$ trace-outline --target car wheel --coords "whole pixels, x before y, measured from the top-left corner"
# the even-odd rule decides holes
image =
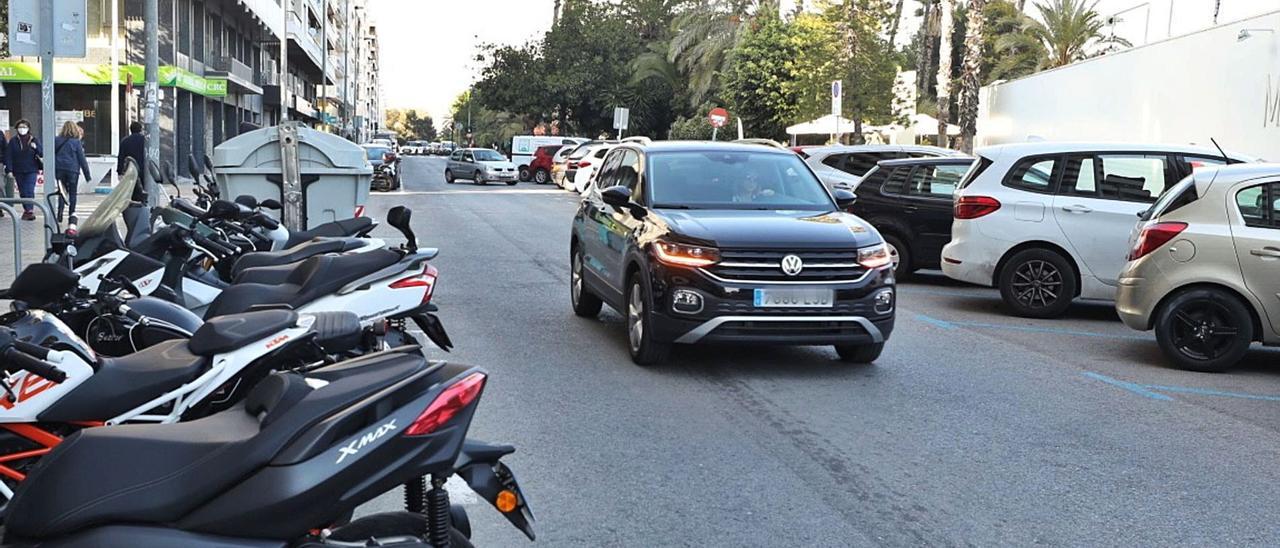
[[[998,283],[1003,301],[1015,315],[1034,318],[1050,318],[1059,316],[1065,312],[1076,294],[1076,281],[1074,269],[1068,261],[1058,253],[1050,250],[1037,248],[1020,251],[1009,260],[1000,273]]]
[[[630,355],[634,363],[641,366],[656,364],[665,360],[670,352],[670,344],[656,342],[653,337],[653,328],[652,297],[643,278],[643,274],[637,273],[630,278],[627,299],[626,321]]]
[[[901,239],[894,235],[888,234],[884,234],[884,239],[890,255],[894,273],[896,278],[903,279],[909,276],[914,270],[910,250]]]
[[[533,179],[536,184],[544,184],[548,182],[550,177],[549,173],[546,169],[540,168],[534,172]]]
[[[1244,356],[1253,340],[1253,320],[1248,308],[1234,295],[1224,290],[1213,288],[1203,288],[1182,292],[1172,298],[1157,311],[1154,329],[1158,343],[1163,352],[1178,368],[1206,372],[1220,372],[1235,364]]]
[[[875,361],[881,354],[884,347],[884,343],[875,343],[873,344],[847,345],[836,345],[835,349],[841,361],[849,363],[867,364]]]
[[[603,302],[586,287],[583,275],[584,266],[582,254],[579,248],[575,246],[571,253],[571,301],[574,313],[580,317],[597,317],[602,307]]]
[[[487,184],[481,171],[476,171],[473,176],[473,180],[476,184],[483,185]]]
[[[513,180],[512,181],[508,181],[506,184],[509,186],[514,186],[521,181]]]
[[[445,177],[446,183],[451,184],[455,183],[455,178],[451,170],[446,169],[445,173]]]
[[[530,180],[532,176],[532,174],[528,167],[520,167],[518,174],[518,179],[522,182],[526,182]]]

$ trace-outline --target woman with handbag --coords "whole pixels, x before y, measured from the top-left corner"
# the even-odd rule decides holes
[[[57,214],[58,223],[62,223],[64,207],[69,201],[70,216],[74,216],[76,207],[79,177],[82,172],[87,180],[92,180],[82,141],[82,130],[74,121],[67,121],[62,128],[56,140],[55,150],[56,176],[57,180],[61,186],[64,196],[59,202]]]
[[[22,119],[15,124],[16,134],[7,144],[7,158],[6,171],[14,176],[18,187],[19,193],[22,198],[34,198],[38,174],[42,169],[42,153],[39,142],[31,133],[31,125],[29,121]],[[34,206],[30,204],[24,204],[23,220],[35,220]]]

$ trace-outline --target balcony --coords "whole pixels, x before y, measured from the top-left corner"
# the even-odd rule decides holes
[[[207,56],[206,61],[206,76],[225,77],[234,89],[242,93],[263,94],[263,80],[256,74],[252,68],[238,60],[228,56]]]

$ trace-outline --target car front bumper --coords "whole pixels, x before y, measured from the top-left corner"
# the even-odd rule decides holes
[[[658,266],[655,273],[654,296],[656,319],[653,329],[656,339],[682,344],[721,343],[781,345],[850,345],[884,343],[892,333],[896,308],[896,292],[888,309],[876,310],[875,303],[876,294],[896,291],[891,270],[884,268],[873,271],[857,282],[805,284],[805,287],[834,290],[834,300],[830,308],[757,308],[754,303],[754,289],[794,287],[767,282],[732,282],[714,279],[701,271]],[[677,311],[673,305],[673,294],[677,289],[692,290],[701,295],[702,308],[693,314]]]

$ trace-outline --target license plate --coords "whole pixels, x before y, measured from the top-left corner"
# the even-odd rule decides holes
[[[754,306],[758,308],[829,308],[833,306],[834,294],[833,289],[793,288],[785,289],[754,289]]]

